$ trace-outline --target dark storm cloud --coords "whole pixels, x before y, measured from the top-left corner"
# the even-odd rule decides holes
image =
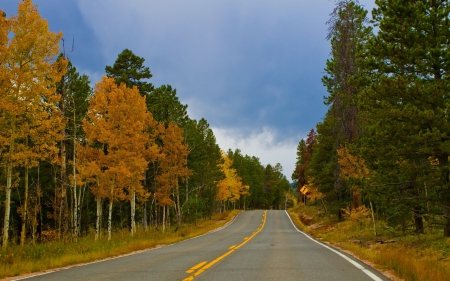
[[[62,1],[36,0],[32,2],[38,6],[38,10],[42,17],[47,19],[51,31],[57,32],[62,31],[65,43],[66,52],[77,68],[86,70],[92,73],[104,70],[102,58],[98,53],[101,48],[101,43],[95,36],[91,27],[85,23],[78,8],[76,1],[72,0]],[[0,5],[0,9],[4,9],[8,16],[12,15],[17,15],[17,11],[19,0],[8,0]]]
[[[325,40],[326,32],[325,22],[334,4],[329,1],[292,1],[288,0],[272,1],[209,1],[97,1],[79,0],[80,7],[86,20],[93,28],[103,44],[102,53],[111,64],[119,52],[125,48],[130,48],[137,54],[146,58],[154,76],[152,82],[157,85],[168,83],[177,88],[180,98],[189,105],[191,115],[196,118],[205,117],[213,126],[224,127],[260,128],[267,126],[298,136],[315,126],[326,110],[321,98],[326,94],[320,80],[329,50],[328,44]]]

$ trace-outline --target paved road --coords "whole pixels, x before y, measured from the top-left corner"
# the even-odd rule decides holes
[[[340,280],[344,281],[355,280],[361,281],[368,280],[390,280],[368,266],[334,250],[316,242],[297,230],[293,225],[285,211],[247,211],[238,215],[236,219],[228,226],[216,232],[174,244],[128,256],[71,268],[29,278],[27,280],[181,280],[297,280]]]

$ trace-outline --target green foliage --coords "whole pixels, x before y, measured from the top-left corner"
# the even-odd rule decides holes
[[[169,85],[162,85],[150,93],[147,97],[146,101],[148,110],[152,113],[154,119],[167,125],[169,123],[173,122],[182,127],[183,127],[189,118],[187,114],[187,105],[182,105],[177,96],[176,89],[174,89]]]
[[[450,66],[448,53],[450,29],[448,18],[450,8],[445,1],[411,1],[407,3],[399,1],[376,0],[377,7],[372,12],[373,19],[372,24],[377,27],[377,33],[373,34],[366,18],[367,12],[358,5],[358,1],[337,1],[330,20],[331,58],[327,61],[326,74],[322,80],[329,93],[324,102],[330,107],[323,121],[317,125],[317,143],[314,147],[313,156],[307,172],[307,177],[319,191],[326,195],[324,200],[328,202],[328,210],[338,211],[349,206],[358,207],[354,196],[363,196],[358,199],[367,204],[372,203],[390,225],[398,227],[404,231],[423,232],[425,220],[429,226],[444,224],[444,234],[450,237],[450,124],[447,115],[449,108],[448,98],[450,91],[448,74]],[[364,177],[357,180],[343,177],[341,164],[338,160],[337,150],[342,148],[362,160],[368,172]]]
[[[304,139],[301,139],[297,147],[297,158],[295,169],[293,173],[292,174],[291,178],[294,182],[296,185],[300,175],[298,174],[297,167],[301,166],[302,165],[304,161],[302,157],[303,151],[304,151],[306,147],[306,143]]]
[[[223,174],[218,166],[221,160],[220,149],[216,142],[216,139],[206,120],[202,118],[200,121],[193,120],[189,120],[185,125],[184,129],[185,139],[190,151],[187,160],[187,164],[192,173],[185,185],[185,189],[188,194],[186,197],[190,201],[193,196],[199,196],[204,199],[204,209],[203,214],[206,216],[211,216],[215,210],[216,186],[216,182],[223,178]]]
[[[329,22],[329,31],[328,38],[331,44],[331,57],[326,63],[326,75],[321,79],[330,94],[324,98],[324,103],[330,106],[323,121],[317,125],[317,141],[314,146],[310,163],[305,167],[299,166],[297,174],[305,174],[299,185],[311,182],[313,188],[324,194],[328,207],[328,214],[341,216],[341,209],[348,205],[352,196],[352,191],[348,181],[339,176],[341,168],[338,162],[337,150],[344,146],[350,146],[356,142],[361,134],[359,115],[357,104],[357,98],[362,90],[362,81],[355,78],[361,71],[357,63],[359,53],[364,47],[372,31],[371,27],[367,25],[367,11],[362,8],[357,1],[341,1],[336,1],[336,7],[332,13]],[[307,169],[306,173],[302,169]]]
[[[245,199],[245,207],[248,208],[258,209],[262,208],[269,209],[284,209],[284,204],[286,200],[286,194],[290,189],[290,183],[282,173],[282,166],[278,163],[274,166],[269,165],[265,166],[262,165],[257,157],[251,157],[247,155],[243,156],[240,150],[236,149],[233,153],[230,149],[227,154],[233,162],[232,166],[237,172],[242,179],[242,183],[249,186],[249,194],[242,198],[239,203],[242,209]]]
[[[425,203],[430,200],[437,200],[447,206],[450,201],[449,176],[449,164],[450,122],[446,116],[449,109],[448,99],[450,91],[448,72],[450,67],[448,53],[450,30],[450,24],[447,18],[450,8],[445,1],[413,1],[406,4],[398,1],[376,1],[378,7],[373,12],[374,22],[379,28],[379,33],[368,41],[365,54],[366,59],[359,63],[372,82],[360,96],[359,102],[365,135],[361,140],[360,151],[370,169],[375,172],[371,185],[381,186],[391,198],[383,197],[386,209],[392,211],[399,205],[414,212],[417,224],[421,220],[417,211],[424,213],[427,207]],[[450,235],[450,213],[448,208],[443,207],[444,214],[448,217],[446,225],[446,235]],[[439,194],[438,198],[427,197],[432,194]],[[401,219],[398,223],[404,224]]]
[[[107,77],[115,78],[116,84],[125,83],[127,87],[131,88],[135,85],[137,87],[141,96],[145,96],[152,92],[154,88],[152,84],[144,80],[150,79],[152,75],[149,68],[144,66],[145,59],[136,55],[130,50],[124,49],[118,56],[113,66],[106,66],[105,69]]]

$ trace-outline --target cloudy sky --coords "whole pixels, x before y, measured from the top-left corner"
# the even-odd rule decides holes
[[[334,0],[229,0],[225,1],[195,0],[34,0],[42,17],[48,19],[51,31],[63,31],[67,51],[74,41],[74,50],[68,54],[80,73],[89,75],[93,84],[101,79],[106,65],[112,65],[121,51],[126,48],[144,58],[154,77],[149,81],[157,87],[163,84],[169,84],[176,89],[182,103],[187,104],[190,117],[196,119],[205,118],[213,129],[220,147],[225,150],[238,148],[245,154],[258,157],[263,165],[280,163],[288,180],[295,166],[297,143],[322,119],[327,109],[323,104],[323,96],[328,95],[321,83],[326,60],[330,52],[330,44],[325,39],[327,31],[326,22],[334,6]],[[4,0],[0,6],[8,15],[17,14],[17,7],[20,0]],[[374,7],[373,0],[359,0],[369,11]]]

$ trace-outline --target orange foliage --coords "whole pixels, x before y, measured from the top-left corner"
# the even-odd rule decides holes
[[[19,4],[18,15],[7,19],[1,15],[0,20],[0,79],[1,83],[0,106],[0,113],[2,117],[0,121],[0,149],[7,151],[1,155],[13,166],[23,166],[30,167],[37,166],[39,160],[51,157],[56,157],[57,151],[56,142],[61,139],[59,132],[64,126],[60,113],[55,107],[60,97],[55,94],[54,83],[59,80],[65,72],[67,60],[54,61],[59,51],[59,44],[62,34],[57,34],[49,31],[47,21],[41,17],[31,0],[27,0]],[[26,137],[30,139],[30,145],[25,144]],[[14,35],[8,40],[9,32]]]
[[[38,165],[39,161],[46,159],[57,160],[57,149],[56,144],[61,138],[60,131],[65,126],[56,105],[60,98],[55,92],[55,84],[65,72],[67,61],[63,60],[55,61],[59,51],[59,43],[62,37],[61,33],[57,34],[49,31],[48,24],[40,15],[31,0],[25,0],[19,4],[18,15],[6,19],[1,11],[0,18],[0,82],[0,125],[0,160],[6,168],[6,188],[5,215],[3,233],[3,247],[7,247],[8,239],[11,189],[13,185],[13,168],[18,167],[23,167],[27,169]],[[27,216],[28,190],[28,183],[25,179],[24,202],[22,213],[26,222]],[[23,233],[21,244],[25,237]],[[25,231],[25,222],[22,227]]]
[[[173,205],[173,201],[170,197],[174,188],[178,187],[178,181],[184,179],[192,173],[186,166],[186,158],[189,153],[188,146],[184,143],[183,134],[182,136],[183,130],[174,123],[169,123],[166,129],[161,123],[160,128],[160,138],[163,144],[160,148],[159,161],[159,172],[156,177],[157,189],[155,193],[155,197],[159,205],[162,206]]]
[[[96,183],[90,187],[97,198],[103,198],[107,197],[111,200],[120,199],[130,199],[133,192],[145,199],[150,195],[144,191],[140,182],[150,160],[156,158],[156,147],[148,132],[150,127],[156,124],[151,115],[146,111],[145,98],[140,96],[137,88],[127,88],[124,84],[117,86],[112,78],[103,77],[102,81],[96,84],[95,95],[90,101],[90,105],[87,115],[87,119],[83,120],[83,128],[86,133],[87,145],[78,149],[78,166],[79,178],[78,183],[89,182]]]

